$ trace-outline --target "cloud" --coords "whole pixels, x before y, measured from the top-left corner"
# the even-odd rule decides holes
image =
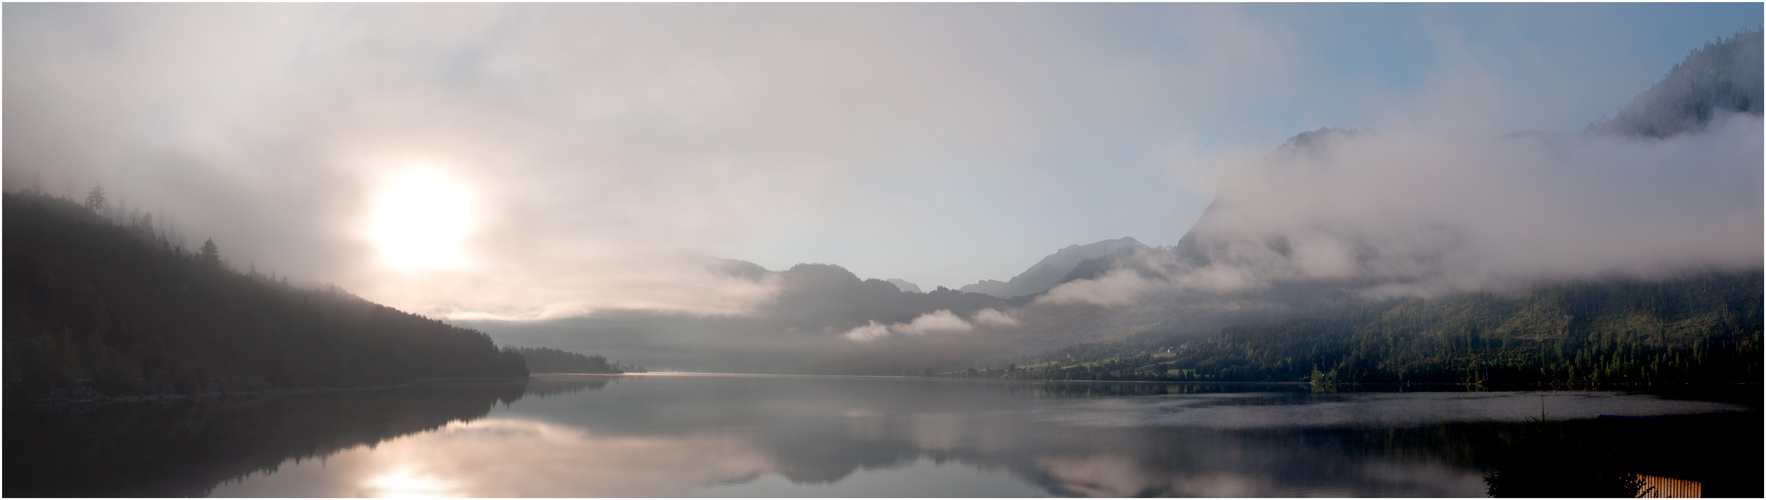
[[[1280,154],[1242,171],[1223,188],[1215,213],[1194,229],[1213,266],[1232,269],[1260,280],[1371,278],[1384,281],[1427,282],[1426,288],[1442,290],[1487,288],[1524,280],[1615,275],[1649,277],[1687,270],[1758,268],[1762,251],[1761,120],[1757,115],[1720,116],[1707,132],[1660,140],[1584,134],[1536,135],[1502,138],[1463,137],[1404,131],[1354,134],[1307,154]]]
[[[9,185],[35,172],[64,195],[103,181],[117,198],[173,213],[193,239],[213,237],[228,256],[269,271],[338,284],[372,299],[420,313],[535,318],[565,311],[649,307],[717,314],[748,303],[749,288],[691,274],[683,253],[750,258],[776,268],[807,261],[896,260],[889,249],[854,255],[866,234],[906,234],[880,243],[893,249],[934,235],[979,241],[996,251],[1011,244],[971,230],[976,215],[1011,206],[1010,193],[1054,143],[1087,123],[1108,124],[1125,114],[1145,114],[1147,92],[1177,74],[1133,55],[1115,55],[1110,37],[1045,7],[552,5],[200,5],[26,6],[7,15],[6,171]],[[402,272],[378,261],[385,244],[359,230],[392,192],[377,179],[419,164],[444,170],[470,188],[475,224],[463,243],[462,260],[481,264],[443,272]],[[991,185],[985,198],[937,206],[875,186],[908,186],[948,171],[951,164]],[[896,269],[945,266],[974,272],[985,248],[958,241]],[[1246,21],[1229,10],[1208,9],[1208,16]]]
[[[989,308],[983,309],[975,313],[972,318],[975,323],[984,326],[998,328],[1008,328],[1021,326],[1021,322],[1008,313],[1000,311],[996,309]]]
[[[911,335],[922,335],[936,333],[962,333],[972,331],[973,327],[966,321],[956,315],[951,310],[942,309],[918,316],[908,324],[891,328],[899,333]]]
[[[478,268],[460,271],[439,270],[405,273],[385,282],[368,281],[353,288],[358,294],[427,314],[453,319],[542,320],[580,316],[599,310],[646,310],[720,316],[747,316],[758,312],[757,306],[771,302],[784,285],[777,273],[750,277],[721,274],[717,268],[722,261],[697,255],[660,253],[644,255],[611,252],[591,258],[556,256],[544,267],[526,261],[482,263]]]
[[[1012,275],[1047,248],[1132,233],[1150,242],[1180,233],[1203,203],[1168,187],[1204,194],[1224,177],[1217,163],[1313,124],[1362,125],[1369,110],[1463,101],[1463,94],[1421,92],[1396,84],[1429,67],[1381,66],[1377,83],[1356,63],[1330,67],[1319,54],[1387,54],[1354,49],[1455,42],[1476,49],[1441,61],[1510,61],[1510,44],[1411,34],[1417,15],[1397,15],[1399,44],[1385,31],[1366,42],[1307,33],[1340,33],[1340,19],[1394,19],[1358,8],[1203,5],[619,5],[33,4],[10,7],[5,18],[5,183],[17,187],[39,173],[49,191],[72,196],[102,181],[118,200],[173,216],[192,240],[213,238],[233,262],[359,291],[364,297],[415,312],[466,317],[539,318],[626,307],[725,315],[749,310],[769,288],[704,272],[691,254],[741,258],[779,269],[800,262],[838,262],[864,274],[951,285]],[[390,193],[379,179],[419,164],[450,173],[475,201],[456,270],[415,272],[380,263],[383,244],[361,230]],[[1577,102],[1640,84],[1584,63],[1596,45],[1635,73],[1634,48],[1658,50],[1641,25],[1576,33],[1579,46],[1530,48],[1528,60],[1560,72],[1550,87],[1575,90],[1550,104],[1555,119],[1600,111]],[[1515,6],[1501,12],[1553,30],[1609,8]],[[1312,271],[1342,270],[1340,249],[1322,240],[1304,247]],[[1498,97],[1525,96],[1541,82],[1476,76],[1462,80],[1499,87]],[[1477,109],[1436,106],[1438,122],[1482,118]],[[1540,102],[1481,100],[1481,106],[1535,111]]]
[[[1143,276],[1132,269],[1115,269],[1096,279],[1085,279],[1072,281],[1056,286],[1034,301],[1039,304],[1070,305],[1090,305],[1108,307],[1115,307],[1134,304],[1142,295],[1161,287],[1161,281]]]
[[[935,334],[966,333],[974,330],[973,325],[946,308],[923,314],[906,323],[892,323],[886,326],[873,320],[864,325],[851,329],[841,336],[847,339],[860,342],[866,342],[891,335],[921,336]],[[1012,320],[1009,316],[987,308],[976,316],[992,312],[988,317],[988,321]]]
[[[862,342],[866,342],[890,335],[889,327],[872,320],[865,325],[854,328],[842,335],[843,337],[854,341]]]
[[[1050,290],[1038,303],[1127,307],[1151,292],[1189,290],[1231,292],[1300,281],[1348,282],[1368,296],[1432,296],[1455,291],[1506,289],[1542,280],[1621,276],[1653,279],[1687,271],[1759,269],[1762,251],[1762,119],[1755,114],[1720,114],[1705,131],[1660,139],[1594,134],[1526,134],[1502,137],[1474,137],[1421,130],[1344,133],[1327,131],[1293,143],[1253,163],[1242,165],[1225,181],[1213,207],[1192,230],[1190,246],[1117,258],[1114,269],[1098,278],[1072,281]]]

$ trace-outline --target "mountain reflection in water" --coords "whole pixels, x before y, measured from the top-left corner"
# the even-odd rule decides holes
[[[257,471],[275,471],[283,462],[317,459],[347,449],[441,428],[451,422],[484,418],[499,402],[506,404],[522,398],[525,382],[517,380],[423,385],[391,389],[310,394],[209,397],[162,402],[118,403],[91,408],[48,408],[8,407],[5,412],[5,496],[125,496],[146,497],[203,496],[218,484]]]
[[[1652,395],[1586,391],[1484,392],[1315,392],[1302,385],[1266,385],[1033,383],[910,378],[648,375],[644,376],[540,376],[528,381],[436,384],[382,391],[198,400],[167,404],[115,404],[78,414],[7,409],[5,494],[9,496],[792,496],[1485,496],[1491,471],[1506,470],[1517,448],[1536,442],[1591,443],[1575,457],[1599,472],[1649,464],[1601,461],[1599,414],[1692,416],[1759,435],[1759,397],[1671,399]],[[1757,452],[1753,462],[1705,479],[1707,495],[1737,483],[1752,497],[1761,484]],[[1507,491],[1530,491],[1510,473]],[[1627,439],[1644,439],[1633,429],[1623,429]]]

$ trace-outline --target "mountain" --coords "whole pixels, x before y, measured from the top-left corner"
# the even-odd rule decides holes
[[[1195,377],[1213,380],[1286,380],[1312,376],[1315,362],[1321,380],[1462,381],[1466,380],[1603,381],[1675,377],[1682,380],[1728,379],[1755,369],[1736,355],[1758,352],[1758,258],[1745,232],[1758,230],[1758,200],[1738,213],[1734,198],[1758,199],[1758,171],[1758,138],[1744,134],[1759,122],[1758,87],[1748,88],[1748,53],[1759,54],[1760,36],[1747,33],[1700,50],[1614,119],[1577,133],[1539,133],[1492,137],[1416,137],[1403,132],[1323,128],[1301,133],[1229,175],[1196,225],[1173,247],[1153,247],[1125,238],[1063,248],[1011,279],[911,294],[897,282],[860,278],[837,265],[802,264],[780,272],[736,260],[716,265],[720,272],[776,287],[772,300],[742,315],[717,315],[606,310],[583,317],[533,323],[475,322],[500,342],[596,352],[660,369],[792,373],[895,374],[977,370],[988,376],[1109,377]],[[1694,245],[1667,246],[1645,256],[1664,259],[1617,270],[1590,264],[1581,247],[1541,261],[1531,251],[1568,241],[1570,234],[1601,236],[1657,214],[1595,219],[1598,224],[1542,226],[1514,207],[1513,190],[1549,194],[1539,208],[1599,213],[1569,195],[1585,184],[1599,197],[1640,178],[1641,192],[1659,196],[1658,182],[1694,174],[1728,186],[1695,203],[1728,210],[1720,226],[1741,239],[1709,239],[1731,256],[1739,247],[1747,262],[1684,256]],[[1467,196],[1461,182],[1441,182],[1443,172],[1490,186],[1484,196]],[[1663,238],[1620,238],[1609,247],[1642,247]],[[1694,372],[1720,365],[1722,374],[1704,378]],[[1439,198],[1472,199],[1465,205],[1442,204]],[[1414,184],[1436,189],[1425,195],[1408,191]]]
[[[1587,128],[1590,132],[1659,139],[1704,129],[1716,116],[1723,112],[1744,113],[1758,116],[1762,114],[1762,32],[1740,34],[1705,46],[1692,52],[1684,61],[1676,65],[1663,80],[1635,98],[1612,118],[1592,124]]]
[[[1087,260],[1105,256],[1125,247],[1146,247],[1131,236],[1117,239],[1106,240],[1084,245],[1070,245],[1042,259],[1022,273],[1005,282],[994,280],[985,280],[961,287],[960,292],[981,293],[1007,299],[1041,293],[1060,283],[1080,263]]]
[[[118,225],[69,200],[33,192],[4,194],[4,361],[6,398],[15,399],[61,394],[121,396],[310,387],[343,387],[394,384],[420,378],[457,377],[523,377],[528,374],[519,354],[501,352],[486,334],[377,305],[334,288],[306,289],[225,268],[216,252],[192,253],[161,239],[146,219]]]
[[[898,278],[892,278],[885,281],[894,285],[903,292],[918,293],[925,293],[918,285]]]
[[[1468,235],[1451,225],[1396,217],[1392,220],[1413,224],[1409,228],[1371,227],[1365,220],[1355,227],[1341,220],[1310,218],[1308,213],[1284,214],[1283,225],[1250,226],[1246,220],[1267,220],[1285,201],[1263,191],[1254,197],[1235,192],[1218,195],[1175,247],[1103,253],[1077,265],[1056,284],[1100,278],[1112,270],[1131,270],[1150,279],[1164,280],[1206,272],[1266,283],[1279,282],[1288,285],[1334,273],[1342,284],[1362,288],[1392,287],[1396,282],[1418,282],[1440,277],[1465,254],[1488,251],[1468,248]],[[1583,156],[1609,154],[1585,145],[1598,139],[1616,137],[1626,141],[1658,140],[1701,132],[1726,115],[1762,117],[1762,34],[1755,31],[1720,40],[1693,51],[1660,81],[1631,101],[1613,118],[1593,123],[1581,134],[1518,133],[1481,145],[1512,150],[1511,155],[1544,148],[1552,158],[1566,157],[1581,147]],[[1326,127],[1297,134],[1270,152],[1262,182],[1273,183],[1335,169],[1333,157],[1354,141],[1380,138],[1377,132]],[[1348,269],[1333,273],[1312,272],[1319,262],[1337,258]],[[1709,159],[1690,157],[1681,149],[1681,157],[1669,161],[1712,163]],[[1289,189],[1278,194],[1312,196],[1306,189]],[[1336,199],[1332,204],[1353,203]]]
[[[840,266],[827,264],[799,264],[778,274],[784,285],[775,302],[761,309],[760,316],[808,320],[800,326],[831,326],[841,330],[861,325],[868,321],[891,322],[907,322],[918,316],[938,310],[950,310],[960,313],[972,312],[998,304],[999,300],[980,294],[956,291],[941,287],[926,293],[906,293],[893,284],[877,279],[862,279]]]
[[[1502,228],[1539,222],[1471,216],[1424,203],[1379,205],[1367,200],[1404,184],[1383,184],[1387,178],[1420,170],[1416,162],[1360,171],[1354,161],[1378,161],[1400,150],[1374,131],[1325,128],[1299,134],[1270,152],[1260,171],[1217,196],[1194,227],[1174,247],[1127,247],[1079,263],[1053,287],[1018,317],[1057,318],[1052,306],[1091,307],[1094,316],[1026,337],[1067,339],[1068,345],[1033,356],[998,359],[979,376],[1041,378],[1416,382],[1757,382],[1761,368],[1761,266],[1749,240],[1710,240],[1741,260],[1693,256],[1700,233],[1683,230],[1706,219],[1692,216],[1670,233],[1689,242],[1617,266],[1588,264],[1602,248],[1583,247],[1557,262],[1510,248],[1544,239],[1557,247],[1578,236],[1620,234],[1639,218],[1603,220],[1595,227],[1560,226],[1554,232],[1516,237]],[[1659,189],[1662,179],[1698,177],[1743,187],[1707,199],[1686,199],[1662,206],[1666,211],[1710,202],[1714,216],[1740,210],[1733,232],[1758,231],[1761,33],[1746,33],[1695,50],[1663,79],[1608,120],[1599,121],[1580,134],[1533,133],[1464,141],[1473,147],[1498,150],[1493,158],[1536,160],[1512,178],[1539,184],[1559,175],[1571,180],[1550,191],[1558,207],[1575,201],[1577,183],[1592,183],[1603,197],[1640,178],[1651,196],[1683,196]],[[1312,211],[1344,206],[1379,208],[1327,217]],[[1318,183],[1345,175],[1362,175],[1363,185]],[[1650,159],[1627,164],[1615,160],[1626,154]],[[1481,178],[1505,173],[1479,164]],[[1629,247],[1651,243],[1636,238],[1614,244]],[[1591,165],[1576,164],[1577,158],[1601,158]]]
[[[769,373],[894,374],[946,367],[992,353],[1000,344],[1010,344],[981,319],[1001,321],[984,311],[1006,308],[1006,301],[985,294],[961,292],[942,287],[923,293],[910,292],[881,279],[862,279],[841,266],[826,264],[799,264],[783,271],[771,271],[745,261],[725,260],[713,267],[725,274],[777,286],[773,299],[742,315],[701,315],[641,310],[607,310],[580,317],[535,322],[457,321],[490,332],[500,343],[592,352],[659,370],[676,370]],[[859,341],[845,336],[862,327],[877,335]]]

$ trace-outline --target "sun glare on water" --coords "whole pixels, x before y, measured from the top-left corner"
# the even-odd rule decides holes
[[[448,498],[461,496],[455,491],[453,482],[432,474],[427,474],[409,467],[402,467],[369,477],[364,483],[368,495],[377,498]]]
[[[395,178],[379,192],[373,205],[368,234],[380,252],[383,261],[391,267],[403,269],[429,269],[458,267],[465,262],[461,247],[471,228],[471,196],[466,186],[439,173],[429,170],[415,170]]]

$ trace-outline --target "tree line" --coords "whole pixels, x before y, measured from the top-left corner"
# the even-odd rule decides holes
[[[1511,293],[1465,293],[1433,299],[1354,300],[1323,303],[1281,317],[1226,326],[1216,336],[1200,338],[1152,332],[1116,341],[1071,346],[1020,359],[1008,365],[954,372],[948,376],[1068,380],[1228,381],[1343,383],[1607,384],[1687,383],[1757,383],[1761,377],[1762,273],[1756,270],[1741,272],[1709,272],[1665,280],[1610,279],[1546,284]]]
[[[530,373],[572,373],[603,374],[644,373],[646,370],[640,366],[626,366],[616,362],[609,362],[605,357],[597,355],[586,355],[570,351],[548,348],[511,347],[503,350],[519,355],[523,358]]]

